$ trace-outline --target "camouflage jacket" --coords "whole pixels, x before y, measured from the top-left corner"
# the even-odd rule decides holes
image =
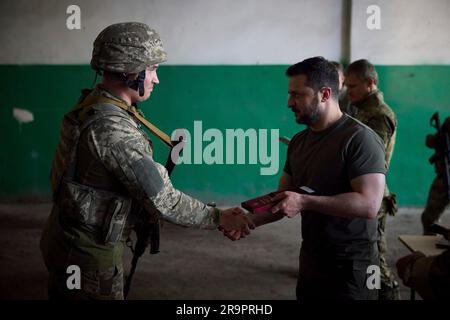
[[[368,97],[358,104],[355,104],[356,110],[354,117],[372,129],[380,136],[384,143],[385,149],[385,157],[386,169],[388,169],[394,149],[396,138],[397,119],[394,113],[388,105],[384,101],[383,94],[378,90],[369,94]]]
[[[353,106],[354,113],[353,116],[360,121],[369,127],[379,135],[383,141],[385,149],[385,164],[387,170],[390,164],[396,140],[397,119],[394,113],[391,109],[384,101],[382,91],[376,90],[368,95],[363,101]],[[386,188],[385,196],[389,194],[387,186]]]
[[[153,217],[159,217],[179,225],[213,229],[217,227],[219,222],[219,210],[205,204],[187,195],[173,187],[166,169],[160,164],[154,161],[151,141],[135,119],[124,110],[111,104],[91,106],[93,110],[110,109],[123,113],[118,116],[103,117],[93,123],[83,131],[80,137],[76,157],[75,180],[82,185],[97,189],[115,193],[131,198]],[[47,265],[55,264],[61,266],[72,263],[84,266],[89,269],[121,264],[123,246],[122,242],[112,245],[105,245],[98,241],[99,237],[96,233],[96,228],[80,223],[71,224],[62,222],[60,218],[65,208],[55,204],[43,233],[41,241],[41,246]],[[90,94],[105,96],[113,100],[118,100],[106,91],[98,87]]]

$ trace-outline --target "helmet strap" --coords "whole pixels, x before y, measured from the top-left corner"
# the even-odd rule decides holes
[[[135,79],[134,80],[128,79],[126,75],[124,75],[126,85],[132,89],[137,91],[139,92],[139,96],[144,96],[144,83],[146,70],[144,69],[138,73],[138,77]]]

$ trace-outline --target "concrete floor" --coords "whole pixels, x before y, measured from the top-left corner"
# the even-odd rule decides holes
[[[300,240],[300,218],[296,217],[258,228],[248,237],[240,241],[232,242],[216,231],[210,231],[189,229],[165,223],[162,231],[161,242],[161,253],[154,255],[145,254],[141,259],[130,294],[129,299],[295,299],[295,290]],[[0,204],[0,299],[46,299],[46,289],[47,273],[41,258],[39,248],[39,239],[42,226],[50,210],[51,204]],[[409,252],[397,239],[398,234],[421,234],[420,218],[421,208],[401,208],[397,216],[388,220],[387,229],[390,252],[388,261],[392,267],[397,259]],[[442,223],[450,226],[450,215],[448,211],[443,216]],[[409,290],[402,285],[401,290],[403,299],[409,299]],[[127,249],[125,266],[128,270],[131,255]]]

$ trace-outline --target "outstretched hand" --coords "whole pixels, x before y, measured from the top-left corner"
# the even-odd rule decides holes
[[[219,230],[223,232],[224,235],[233,241],[238,240],[250,234],[250,229],[254,229],[255,225],[248,215],[246,215],[244,211],[238,207],[233,207],[235,208],[230,208],[221,212],[221,216],[220,221]]]

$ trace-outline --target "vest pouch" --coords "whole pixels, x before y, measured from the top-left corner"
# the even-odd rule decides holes
[[[90,225],[99,225],[92,217],[92,205],[94,198],[92,190],[88,187],[71,181],[63,180],[60,186],[60,190],[57,196],[56,202],[60,210],[62,217],[66,220],[74,221]]]
[[[126,225],[127,221],[128,213],[130,212],[131,204],[131,199],[125,199],[115,198],[110,202],[107,213],[104,220],[102,232],[102,237],[104,244],[109,245],[113,245],[121,239],[123,231]]]
[[[61,185],[61,192],[59,193],[57,203],[64,219],[88,225],[97,227],[99,231],[100,241],[104,244],[113,244],[120,239],[126,223],[127,217],[130,211],[132,199],[109,191],[94,188],[71,181],[64,180]]]

